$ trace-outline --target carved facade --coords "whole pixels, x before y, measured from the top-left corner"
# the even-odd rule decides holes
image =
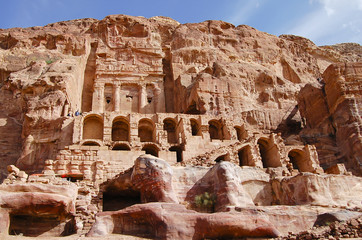
[[[287,205],[310,205],[322,207],[331,205],[360,207],[359,188],[360,178],[353,175],[361,175],[361,118],[361,63],[336,64],[336,62],[362,61],[361,57],[316,46],[307,39],[293,36],[272,36],[244,25],[235,27],[231,24],[219,21],[208,21],[196,24],[180,24],[172,19],[157,17],[149,19],[114,14],[100,21],[89,19],[71,21],[34,29],[0,30],[0,149],[1,176],[10,173],[0,189],[0,238],[3,229],[14,235],[22,231],[30,237],[33,233],[25,225],[27,217],[44,230],[44,235],[59,236],[68,223],[73,233],[84,234],[90,230],[97,214],[101,217],[108,218],[104,212],[129,208],[143,219],[142,211],[155,210],[152,205],[132,206],[137,203],[160,202],[172,203],[177,211],[193,214],[196,197],[206,193],[216,194],[218,199],[214,211],[225,217],[231,206],[245,220],[243,207],[264,207],[278,228],[270,227],[263,236],[278,236],[276,229],[287,235],[290,221],[292,230],[298,231],[313,227],[312,219],[303,225],[307,215],[314,216],[328,210],[291,208],[285,211],[300,211],[287,217],[279,215]],[[222,217],[219,223],[221,235],[217,231],[210,238],[229,237],[223,231],[225,224]],[[12,201],[12,191],[28,200],[21,202]],[[134,236],[148,227],[138,225],[131,229]],[[50,205],[58,202],[59,214],[48,210]],[[54,228],[46,222],[50,217],[59,226]],[[240,223],[240,236],[249,237]],[[215,221],[207,215],[202,215],[206,222]],[[43,187],[42,183],[54,184],[55,188]],[[44,213],[39,214],[31,208],[43,209]],[[278,222],[284,217],[288,223]],[[255,237],[260,229],[256,226]],[[19,181],[27,186],[18,186]]]

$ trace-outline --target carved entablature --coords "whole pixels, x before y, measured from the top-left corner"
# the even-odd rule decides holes
[[[151,32],[148,26],[141,24],[135,24],[132,29],[127,29],[123,26],[118,24],[108,24],[106,32],[106,39],[107,43],[110,48],[125,48],[130,47],[132,48],[143,49],[159,47],[161,46],[161,38],[159,33]]]

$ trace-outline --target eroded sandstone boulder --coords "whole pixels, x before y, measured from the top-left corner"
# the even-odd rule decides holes
[[[244,188],[242,184],[243,177],[240,177],[240,167],[230,162],[222,161],[210,169],[202,178],[197,181],[193,187],[189,190],[187,194],[186,199],[191,205],[195,205],[195,198],[202,196],[206,193],[216,199],[210,199],[215,202],[212,211],[225,211],[228,207],[233,206],[246,207],[251,206],[255,206],[252,198]]]
[[[143,155],[138,157],[133,168],[131,179],[132,184],[134,190],[141,192],[141,198],[142,202],[152,202],[156,201],[161,202],[173,202],[177,203],[178,201],[175,195],[171,184],[172,180],[173,171],[170,165],[165,161],[161,159],[155,157],[151,155]]]
[[[151,155],[142,155],[136,159],[133,169],[132,168],[108,182],[104,184],[105,192],[115,195],[119,194],[123,192],[129,195],[136,194],[140,196],[140,201],[144,203],[151,202],[171,202],[178,203],[178,200],[173,190],[172,181],[173,171],[170,165],[165,161]]]
[[[19,183],[5,185],[5,184],[0,185],[0,210],[2,222],[0,232],[13,235],[22,234],[26,236],[58,236],[70,234],[74,232],[74,226],[75,202],[78,190],[74,184],[67,184],[62,186],[41,184]]]
[[[97,215],[96,222],[87,236],[102,236],[113,233],[150,237],[160,239],[186,239],[225,238],[242,237],[246,236],[251,237],[275,237],[279,235],[278,231],[272,225],[265,216],[256,212],[236,213],[217,213],[213,214],[199,213],[191,210],[187,210],[183,205],[168,203],[146,203],[148,204],[135,205],[119,211],[113,212],[105,212]]]
[[[225,211],[230,207],[246,207],[258,205],[270,205],[273,201],[271,194],[271,187],[269,175],[256,168],[248,168],[242,169],[238,166],[229,162],[223,161],[210,168],[201,169],[193,168],[172,168],[165,160],[148,155],[141,155],[135,162],[134,167],[105,183],[103,187],[106,194],[122,196],[125,194],[137,196],[138,192],[141,203],[154,202],[185,202],[191,207],[200,211]],[[200,204],[195,202],[197,198],[208,198],[204,200],[210,201],[208,208],[204,209]],[[196,178],[191,175],[197,176]]]

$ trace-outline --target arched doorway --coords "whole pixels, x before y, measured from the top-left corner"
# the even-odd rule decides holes
[[[156,157],[158,157],[159,149],[158,147],[152,144],[146,144],[142,149],[143,152],[144,150],[146,154],[148,154],[152,155]]]
[[[307,162],[306,159],[304,151],[298,150],[299,149],[294,149],[290,151],[289,150],[288,157],[293,166],[293,168],[298,170],[301,172],[308,172]]]
[[[235,129],[238,141],[241,141],[246,139],[247,135],[244,127],[242,126],[243,127],[238,126],[235,126],[234,129]]]
[[[255,164],[252,158],[252,155],[251,148],[248,144],[247,146],[245,146],[238,151],[239,165],[242,166],[255,166]]]
[[[103,140],[103,121],[101,117],[93,115],[94,116],[90,116],[86,117],[83,123],[83,139],[96,139]]]
[[[117,151],[129,151],[131,150],[129,146],[126,144],[117,144],[113,146],[112,150]]]
[[[183,148],[180,146],[171,146],[173,147],[169,148],[169,152],[170,151],[176,152],[177,160],[177,162],[182,162],[183,160]]]
[[[141,142],[153,142],[154,140],[154,125],[152,121],[148,119],[142,119],[139,121],[138,128],[138,137],[139,137]]]
[[[279,152],[275,145],[270,143],[269,139],[265,138],[260,138],[257,143],[259,148],[260,155],[262,160],[263,166],[265,168],[273,167],[273,168],[282,166],[280,161],[280,157]]]
[[[222,136],[221,125],[218,121],[214,120],[210,120],[212,121],[209,121],[209,129],[210,139],[217,139],[222,140]]]
[[[83,143],[82,146],[99,146],[101,145],[97,142],[93,141],[87,141]]]
[[[197,120],[193,119],[190,119],[191,128],[192,136],[201,136],[200,126]]]
[[[176,125],[176,123],[173,119],[169,118],[168,118],[163,121],[164,127],[163,125],[163,130],[167,131],[167,135],[168,143],[177,143]]]
[[[129,125],[128,121],[122,118],[118,118],[113,121],[112,128],[112,141],[129,141]]]

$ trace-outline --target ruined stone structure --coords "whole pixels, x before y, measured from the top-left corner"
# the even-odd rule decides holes
[[[165,17],[146,18],[115,15],[102,20],[86,19],[51,24],[44,27],[0,30],[0,150],[0,163],[2,179],[6,178],[0,189],[0,234],[21,234],[29,236],[55,236],[71,234],[88,234],[94,236],[116,233],[167,239],[196,239],[226,237],[274,237],[311,228],[319,214],[348,208],[350,216],[357,217],[360,209],[362,164],[361,109],[362,49],[358,44],[318,47],[308,40],[301,37],[285,35],[278,37],[263,33],[244,25],[236,27],[231,24],[219,21],[210,21],[194,24],[182,24]],[[212,206],[200,206],[199,200],[206,197]],[[144,221],[158,222],[160,226],[149,227]],[[179,225],[175,219],[190,223],[193,227]],[[144,212],[154,212],[153,216],[145,220]],[[25,223],[31,221],[35,226],[27,228]],[[259,222],[251,229],[249,221]],[[208,232],[208,224],[216,227]],[[265,212],[257,215],[252,209]],[[296,223],[290,227],[291,218]],[[24,201],[12,201],[20,197]],[[168,209],[165,214],[159,209]]]

